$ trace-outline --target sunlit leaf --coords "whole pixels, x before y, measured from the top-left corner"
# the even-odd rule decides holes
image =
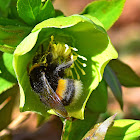
[[[99,20],[101,21],[104,26],[104,27],[107,31],[114,23],[119,17],[122,12],[124,6],[125,0],[99,0],[95,1],[91,3],[85,8],[81,14],[91,15],[91,16],[95,17]]]
[[[19,16],[27,23],[30,25],[32,25],[36,24],[36,19],[41,6],[41,0],[18,0],[17,3],[17,8]]]
[[[138,140],[140,137],[140,121],[138,120],[131,120],[127,119],[123,119],[121,120],[115,120],[114,125],[110,128],[109,128],[107,133],[105,137],[105,140],[109,140],[113,139],[114,140]]]
[[[55,11],[52,4],[50,0],[47,0],[44,5],[41,2],[41,0],[18,0],[17,4],[17,8],[19,15],[24,21],[30,25],[34,25],[44,20],[55,16]]]

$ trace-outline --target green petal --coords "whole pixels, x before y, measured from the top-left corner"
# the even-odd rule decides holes
[[[38,37],[38,33],[41,31],[39,29],[38,31],[31,33],[18,45],[16,51],[15,49],[14,55],[23,55],[30,51],[35,45]]]
[[[32,91],[30,86],[28,73],[27,68],[28,64],[34,55],[34,54],[36,50],[30,51],[34,46],[36,42],[37,36],[39,31],[32,33],[21,42],[17,47],[14,54],[13,65],[16,75],[17,76],[20,89],[20,105],[21,111],[33,111],[38,113],[41,114],[45,115],[47,110],[46,111],[45,107],[40,101],[37,95]],[[31,52],[28,52],[29,51]]]

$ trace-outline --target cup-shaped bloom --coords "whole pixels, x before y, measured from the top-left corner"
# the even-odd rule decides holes
[[[70,117],[73,117],[83,119],[84,117],[84,110],[87,101],[90,96],[91,92],[96,88],[101,80],[103,75],[104,69],[108,62],[112,59],[116,59],[118,55],[115,49],[114,49],[106,32],[97,19],[90,19],[84,16],[80,15],[73,15],[68,17],[63,17],[51,18],[44,21],[35,26],[31,33],[18,45],[14,53],[14,58],[13,63],[14,67],[18,80],[20,88],[21,99],[20,100],[20,106],[23,111],[34,111],[41,114],[45,114],[48,109],[45,106],[39,99],[38,95],[33,92],[30,85],[28,73],[27,68],[29,64],[37,52],[40,45],[45,43],[47,47],[51,41],[52,36],[56,43],[55,45],[59,47],[66,46],[65,51],[67,47],[71,48],[71,57],[74,56],[74,65],[70,69],[74,75],[73,78],[81,81],[83,86],[82,88],[82,92],[75,102],[65,107]]]

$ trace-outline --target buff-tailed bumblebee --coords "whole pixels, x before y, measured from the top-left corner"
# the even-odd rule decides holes
[[[65,118],[69,116],[65,108],[65,106],[71,105],[74,101],[82,91],[82,84],[80,80],[76,80],[67,78],[65,75],[65,71],[70,68],[74,61],[69,57],[67,58],[69,59],[64,62],[62,61],[58,61],[58,59],[54,59],[54,55],[52,51],[52,48],[50,47],[47,53],[36,55],[33,59],[33,63],[29,71],[29,78],[31,86],[33,91],[39,95],[41,102],[51,109],[52,109],[60,116]]]

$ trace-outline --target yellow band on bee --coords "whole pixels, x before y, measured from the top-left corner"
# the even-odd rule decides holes
[[[63,97],[64,92],[65,93],[67,86],[67,80],[61,79],[59,79],[58,84],[56,91],[56,93],[62,100]]]

